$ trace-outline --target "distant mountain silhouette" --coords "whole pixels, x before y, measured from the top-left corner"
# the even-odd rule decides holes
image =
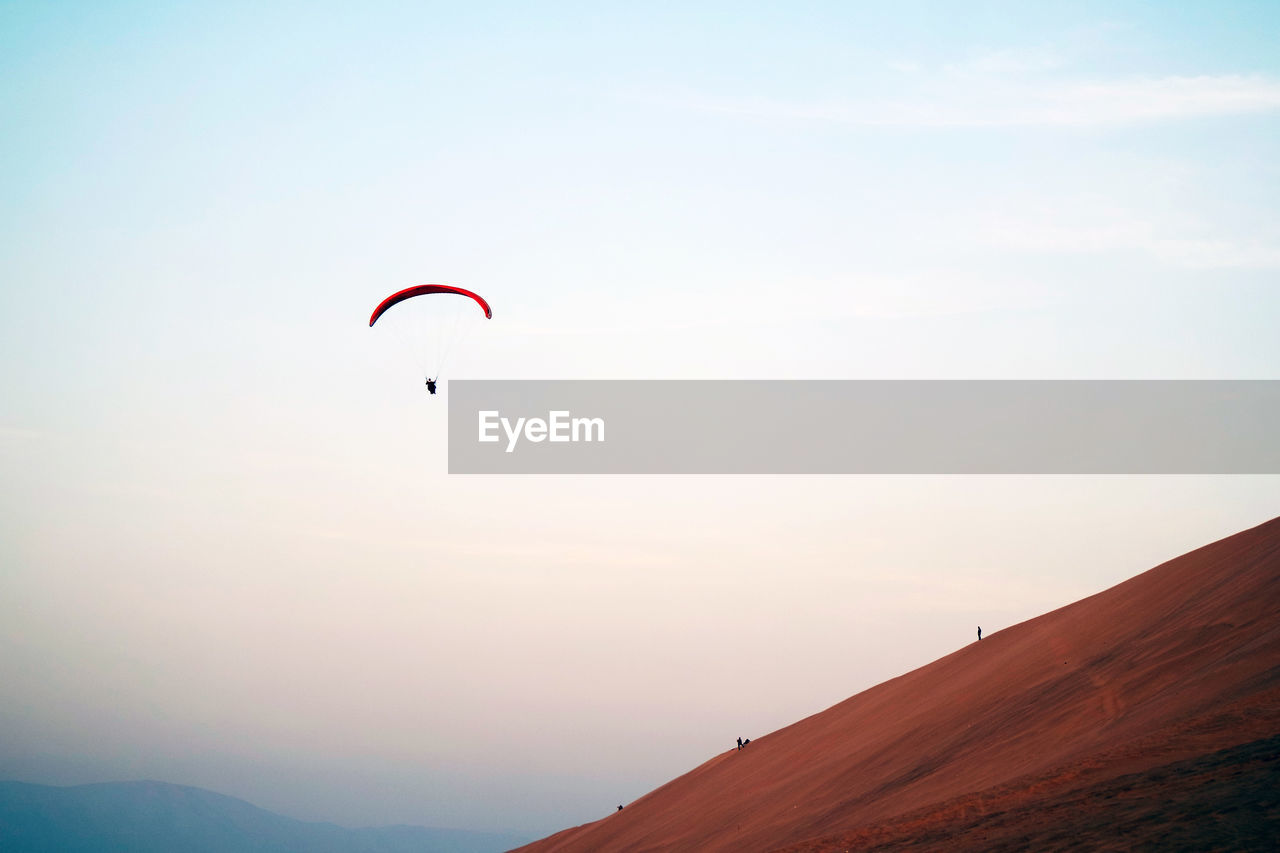
[[[21,853],[497,853],[529,840],[510,835],[408,826],[350,829],[327,823],[304,822],[265,811],[246,802],[206,790],[153,781],[123,782],[57,787],[0,781],[0,852]]]
[[[704,851],[1033,850],[1277,850],[1280,843],[1280,518],[1167,562],[1101,593],[965,645],[958,651],[753,742],[749,750],[730,749],[604,818],[548,837],[525,848],[530,853],[691,850]]]

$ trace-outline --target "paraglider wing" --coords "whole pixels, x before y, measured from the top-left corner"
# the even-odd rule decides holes
[[[405,300],[419,296],[433,294],[455,294],[471,298],[483,309],[486,319],[492,319],[492,312],[487,302],[480,295],[465,289],[446,285],[432,284],[425,284],[407,288],[391,295],[381,302],[375,309],[369,320],[369,326],[372,327],[382,314],[395,305]]]

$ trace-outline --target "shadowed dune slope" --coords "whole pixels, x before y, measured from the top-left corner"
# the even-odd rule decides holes
[[[1007,629],[751,743],[745,750],[725,752],[600,821],[566,830],[521,849],[529,851],[859,849],[927,844],[970,849],[1068,844],[1071,819],[1094,827],[1096,842],[1121,831],[1105,817],[1088,821],[1088,810],[1135,798],[1168,803],[1136,817],[1124,847],[1179,838],[1167,833],[1217,811],[1208,798],[1217,788],[1191,780],[1241,773],[1234,806],[1223,805],[1219,830],[1225,844],[1249,842],[1231,832],[1275,831],[1276,804],[1254,804],[1246,790],[1274,790],[1280,729],[1280,518],[1186,554],[1094,596]],[[1232,813],[1253,827],[1232,826]]]

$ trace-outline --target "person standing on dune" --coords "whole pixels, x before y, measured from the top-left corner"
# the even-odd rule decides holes
[[[982,637],[982,630],[980,626],[979,626],[977,630],[977,637],[978,641],[981,641]]]

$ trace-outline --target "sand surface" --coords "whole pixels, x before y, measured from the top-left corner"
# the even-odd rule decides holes
[[[1167,562],[1111,589],[984,638],[913,672],[873,687],[831,708],[716,757],[603,819],[561,832],[521,849],[544,851],[946,849],[1051,849],[1081,845],[1093,849],[1280,849],[1280,519],[1276,519]]]

